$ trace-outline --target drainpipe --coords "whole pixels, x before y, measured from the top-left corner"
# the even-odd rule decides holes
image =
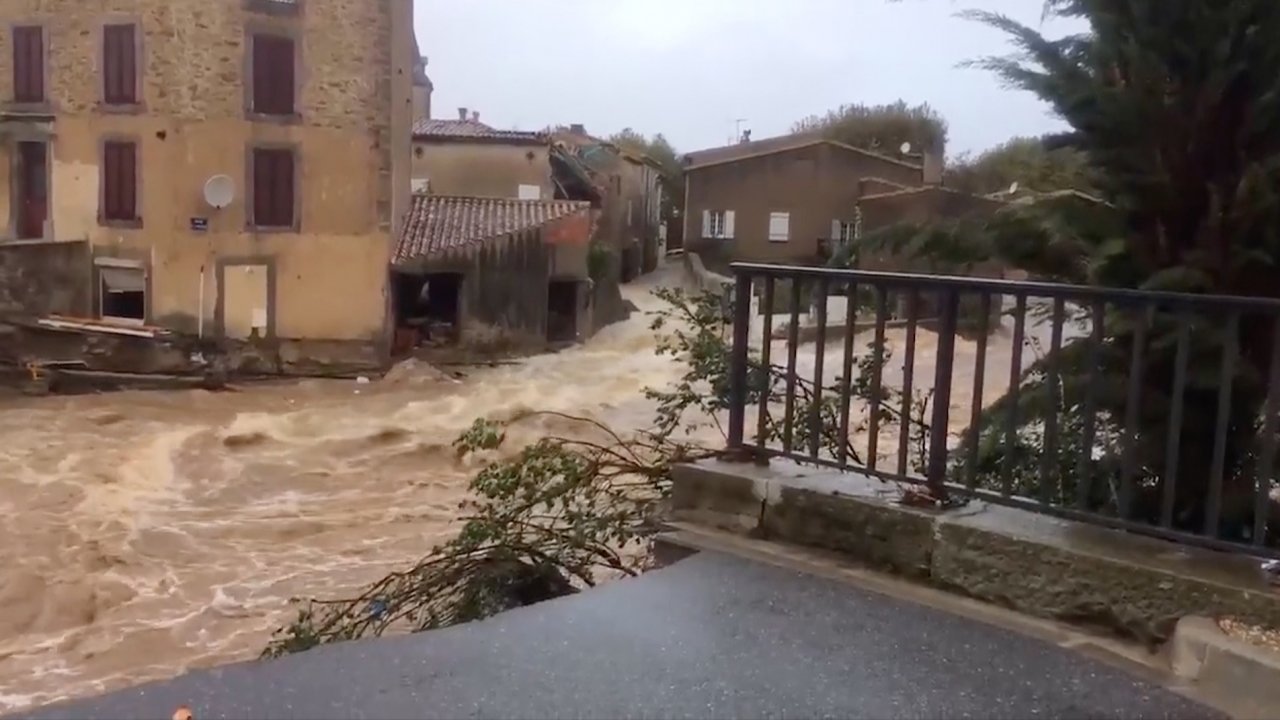
[[[205,301],[205,292],[206,272],[205,267],[202,263],[200,270],[200,283],[198,295],[198,339],[202,341],[203,336]]]

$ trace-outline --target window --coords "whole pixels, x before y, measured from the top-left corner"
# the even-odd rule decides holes
[[[39,26],[18,26],[13,28],[13,67],[14,101],[18,103],[41,103],[45,101],[45,53],[43,28]]]
[[[134,221],[138,220],[137,207],[137,146],[135,142],[119,141],[108,141],[103,144],[102,181],[102,199],[101,216],[104,221]]]
[[[295,224],[295,171],[294,152],[289,149],[270,149],[258,148],[253,150],[252,165],[252,213],[250,225],[262,228],[292,228]]]
[[[769,225],[769,241],[774,242],[785,242],[790,239],[789,232],[789,213],[783,212],[775,212],[770,214]]]
[[[143,268],[131,266],[125,261],[102,258],[96,261],[99,280],[99,314],[102,319],[123,324],[142,325],[146,318],[146,273]]]
[[[539,186],[535,185],[520,184],[518,187],[518,199],[523,200],[537,200],[541,199],[541,190]]]
[[[265,115],[287,116],[295,114],[295,45],[293,39],[285,36],[255,33],[252,37],[252,112]]]
[[[136,46],[136,27],[132,24],[113,24],[104,26],[103,37],[103,60],[104,102],[108,105],[132,105],[138,102],[137,86],[138,74]]]
[[[702,238],[732,239],[734,235],[735,211],[713,210],[704,210],[702,220]]]
[[[842,243],[848,243],[858,238],[858,226],[856,221],[832,220],[831,240],[836,240]]]

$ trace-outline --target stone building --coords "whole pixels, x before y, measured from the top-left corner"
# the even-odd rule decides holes
[[[377,366],[386,356],[391,331],[388,269],[398,224],[410,205],[410,132],[425,75],[413,37],[413,0],[4,0],[0,7],[0,232],[0,319],[32,327],[41,315],[59,315],[80,334],[110,335],[115,328],[181,339],[234,362],[239,354],[271,369],[286,372],[322,365]],[[65,300],[53,308],[33,294],[52,285]],[[119,369],[178,370],[169,361]]]

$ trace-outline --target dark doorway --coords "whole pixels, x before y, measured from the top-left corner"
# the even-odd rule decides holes
[[[395,344],[397,351],[401,353],[425,343],[437,344],[456,341],[459,332],[464,275],[457,273],[429,273],[420,275],[395,273],[392,279],[397,336]]]
[[[47,147],[43,142],[18,142],[16,183],[17,219],[17,239],[42,239],[44,234],[44,227],[48,214]]]
[[[641,248],[637,245],[633,244],[622,251],[621,281],[628,284],[640,274]]]
[[[547,337],[549,342],[556,343],[577,341],[578,281],[550,281],[548,288],[548,306]]]

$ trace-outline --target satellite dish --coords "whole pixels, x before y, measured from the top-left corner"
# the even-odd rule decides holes
[[[220,209],[228,207],[235,197],[235,184],[233,179],[226,175],[214,175],[207,180],[204,186],[203,195],[206,202],[213,208]]]
[[[910,153],[912,149],[912,145],[908,142],[904,142],[900,147],[901,154],[905,155]]]
[[[1008,194],[1012,195],[1016,193],[1020,186],[1018,182],[1014,180],[1011,184],[1008,190]]]

